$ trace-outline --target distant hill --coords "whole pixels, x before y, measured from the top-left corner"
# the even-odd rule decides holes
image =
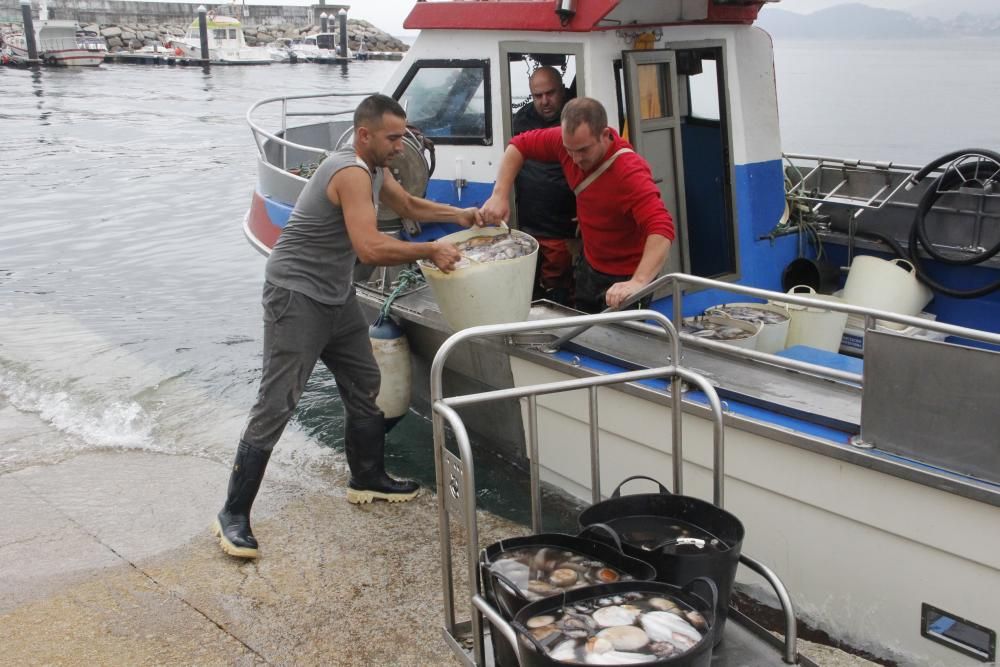
[[[875,8],[860,3],[840,5],[806,15],[799,14],[767,6],[760,13],[758,24],[776,38],[809,39],[903,39],[966,35],[977,36],[1000,36],[1000,7],[995,0],[987,0],[990,6],[990,13],[976,15],[964,13],[949,19],[941,19],[930,16],[918,17],[905,12]],[[971,8],[978,8],[978,0],[967,0],[966,4]]]
[[[943,2],[939,0],[933,0],[915,7],[912,11],[913,15],[924,17],[933,17],[941,19],[951,19],[962,13],[977,15],[994,15],[999,12],[997,0],[947,0]]]

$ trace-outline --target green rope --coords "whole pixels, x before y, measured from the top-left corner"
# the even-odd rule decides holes
[[[393,302],[401,293],[409,287],[424,282],[423,276],[418,270],[410,269],[402,269],[398,275],[395,287],[390,293],[381,309],[379,314],[374,323],[374,326],[380,326],[388,316]]]

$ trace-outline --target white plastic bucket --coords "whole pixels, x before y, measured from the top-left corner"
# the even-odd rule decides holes
[[[717,314],[707,314],[683,319],[684,324],[697,326],[701,322],[705,322],[739,329],[744,333],[743,337],[727,340],[721,340],[710,338],[708,340],[747,349],[756,349],[761,329],[761,325],[755,322],[751,322]]]
[[[738,302],[718,305],[706,310],[706,314],[711,315],[717,314],[722,316],[740,320],[744,319],[731,314],[730,308],[752,308],[776,313],[785,317],[783,321],[776,323],[759,322],[755,319],[746,321],[758,322],[762,327],[757,338],[756,349],[761,352],[772,353],[785,349],[790,319],[789,313],[784,304],[752,302]]]
[[[418,264],[432,291],[447,324],[455,331],[474,326],[525,321],[529,316],[534,282],[538,245],[534,238],[523,232],[502,227],[487,227],[460,231],[443,237],[442,241],[457,243],[476,237],[510,234],[531,239],[534,250],[529,254],[520,257],[467,265],[446,274],[429,262],[421,260]]]
[[[831,311],[815,307],[786,303],[790,317],[786,346],[803,345],[831,352],[838,352],[848,317],[847,313]],[[788,293],[802,296],[821,301],[843,304],[843,300],[835,296],[819,294],[810,286],[799,285],[791,288]]]
[[[933,295],[930,289],[918,280],[912,264],[906,260],[898,258],[888,261],[877,257],[866,255],[858,255],[852,262],[843,291],[843,299],[849,304],[912,316],[918,315],[930,301]],[[889,325],[896,329],[901,325]]]

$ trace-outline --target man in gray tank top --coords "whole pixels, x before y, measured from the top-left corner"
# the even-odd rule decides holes
[[[239,443],[229,483],[227,499],[214,527],[223,549],[232,556],[256,558],[259,548],[250,528],[249,514],[272,450],[293,413],[318,359],[332,371],[345,409],[345,448],[350,471],[347,499],[354,504],[380,499],[392,502],[411,500],[420,489],[415,482],[390,478],[384,470],[385,418],[375,403],[380,387],[380,374],[353,286],[353,269],[357,258],[367,265],[395,265],[426,259],[448,273],[462,256],[454,245],[443,241],[409,244],[377,231],[377,209],[381,202],[404,218],[422,221],[452,221],[467,227],[484,224],[477,208],[461,209],[412,196],[384,169],[401,150],[407,124],[404,109],[391,97],[376,95],[364,99],[354,114],[354,146],[326,157],[304,188],[267,262],[263,294],[264,324],[263,371],[258,394]]]

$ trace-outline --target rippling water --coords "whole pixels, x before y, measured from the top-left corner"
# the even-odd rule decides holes
[[[397,63],[369,62],[349,66],[278,65],[262,68],[180,68],[110,65],[88,71],[0,69],[0,122],[4,171],[0,192],[0,473],[97,449],[137,449],[229,460],[256,390],[260,362],[261,322],[259,300],[264,260],[243,239],[241,224],[255,179],[255,147],[243,117],[253,101],[268,95],[380,89]],[[791,149],[866,158],[924,161],[961,144],[1000,143],[991,110],[1000,96],[1000,78],[986,75],[1000,67],[1000,50],[994,42],[941,50],[936,58],[915,44],[880,52],[830,44],[779,45],[776,57],[785,145]],[[277,448],[274,459],[294,471],[338,463],[342,413],[331,376],[322,368],[314,374],[295,421]],[[428,482],[432,481],[429,425],[413,415],[391,434],[396,466]],[[494,490],[514,483],[503,471],[491,471]],[[962,93],[974,103],[960,105]]]

